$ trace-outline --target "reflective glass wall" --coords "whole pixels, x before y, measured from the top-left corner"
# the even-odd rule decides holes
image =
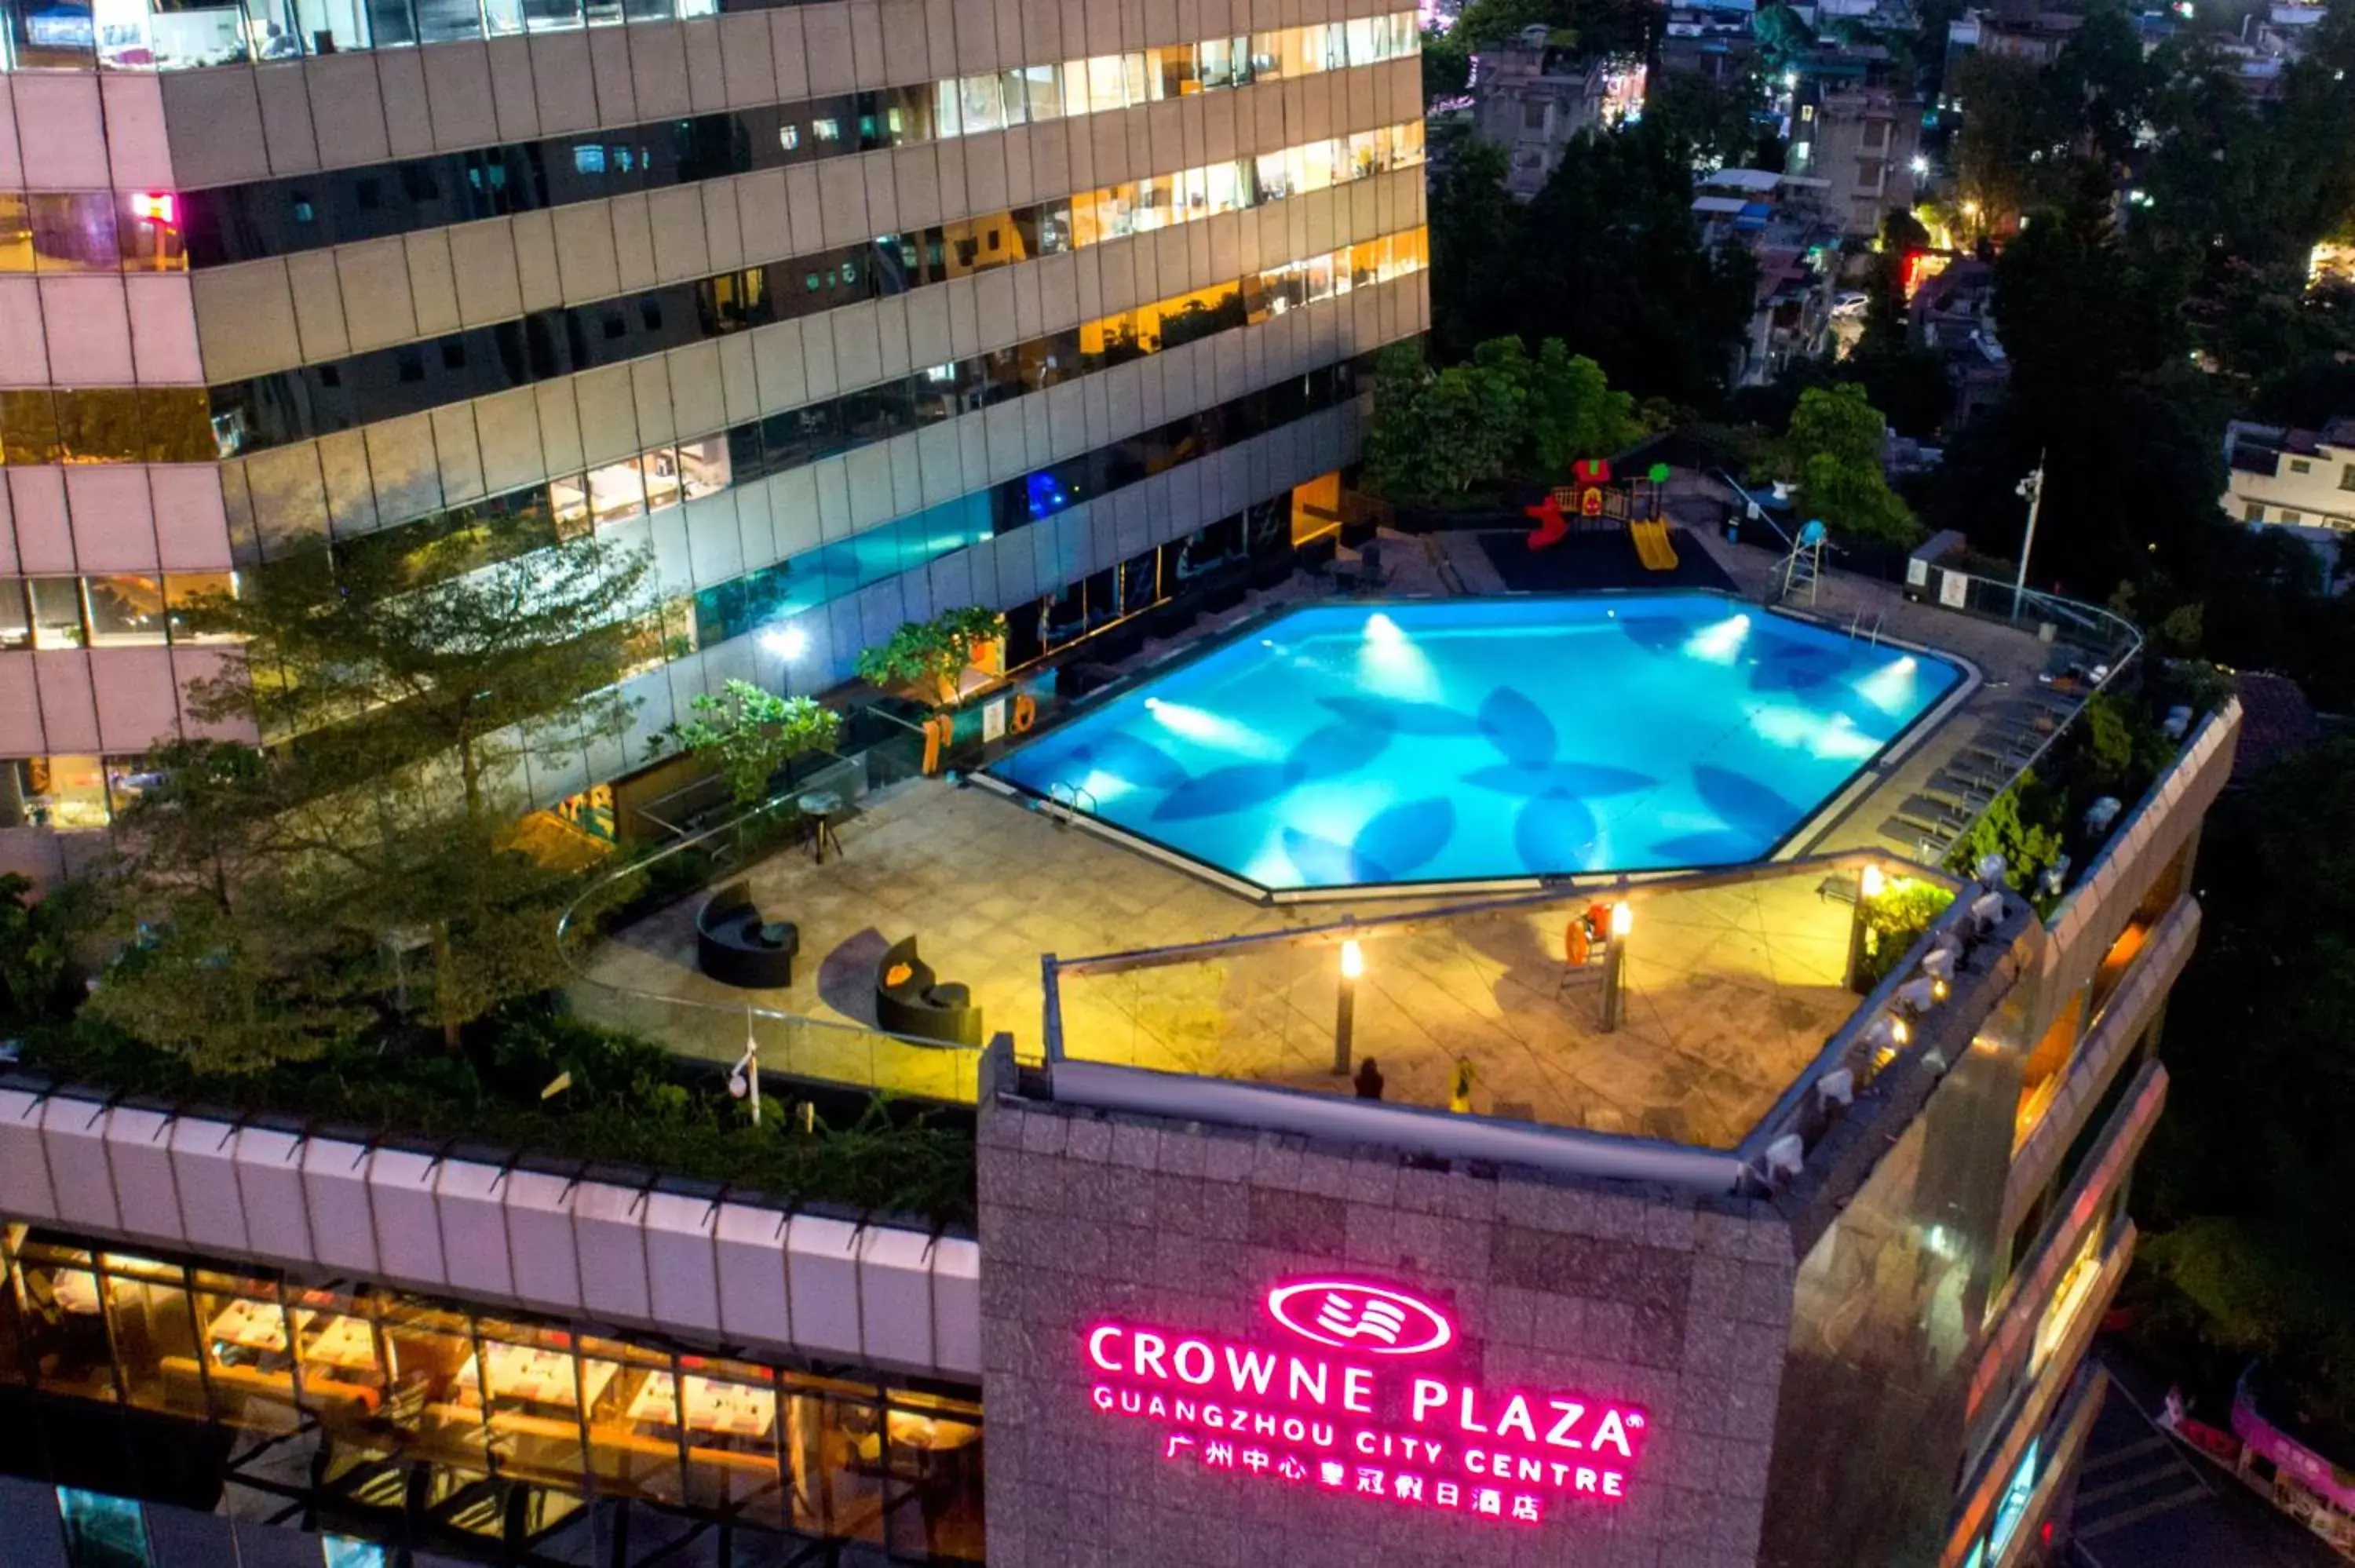
[[[405,1511],[412,1524],[523,1542],[559,1531],[598,1499],[617,1498],[780,1536],[861,1542],[909,1562],[979,1562],[983,1555],[981,1411],[972,1396],[831,1372],[828,1375],[591,1334],[353,1282],[303,1283],[273,1275],[118,1252],[12,1225],[0,1232],[0,1383],[313,1445],[312,1481],[339,1507]]]

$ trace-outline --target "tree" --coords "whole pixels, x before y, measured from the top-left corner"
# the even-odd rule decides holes
[[[20,1028],[69,1015],[80,997],[72,949],[74,889],[59,889],[45,898],[35,898],[34,884],[17,873],[0,874],[0,1028]]]
[[[1466,294],[1484,307],[1470,341],[1512,334],[1532,343],[1558,335],[1572,352],[1593,358],[1615,387],[1694,408],[1716,401],[1731,366],[1732,347],[1750,324],[1755,302],[1756,264],[1745,249],[1705,247],[1692,213],[1691,147],[1668,126],[1645,120],[1572,142],[1550,182],[1525,211],[1522,242],[1511,251],[1465,258],[1487,281]]]
[[[764,797],[773,775],[794,758],[812,751],[832,749],[839,737],[841,716],[807,696],[784,698],[742,680],[729,679],[722,697],[700,693],[689,701],[696,716],[676,726],[677,737],[689,751],[715,761],[738,806],[754,806]]]
[[[860,652],[855,665],[859,677],[879,687],[911,686],[923,692],[937,705],[954,700],[957,676],[975,660],[982,644],[1003,635],[1003,617],[994,610],[975,607],[950,610],[928,622],[904,622],[884,644]]]
[[[1521,436],[1523,392],[1511,372],[1472,364],[1433,374],[1410,344],[1385,349],[1378,359],[1374,417],[1365,440],[1364,471],[1369,487],[1390,500],[1412,502],[1453,497],[1502,474]]]
[[[1426,207],[1433,263],[1426,272],[1431,287],[1433,353],[1450,359],[1465,354],[1507,312],[1524,227],[1524,211],[1505,194],[1508,157],[1501,146],[1433,125]]]
[[[2135,152],[2135,139],[2160,79],[2145,53],[2133,20],[2121,5],[2105,2],[2090,7],[2055,60],[2051,85],[2058,103],[2076,106],[2087,149],[2112,164],[2125,164]]]
[[[1574,459],[1606,455],[1621,450],[1641,438],[1644,429],[1631,394],[1611,389],[1601,366],[1584,355],[1572,355],[1560,338],[1547,338],[1532,366],[1527,404],[1529,450],[1541,475],[1559,476]]]
[[[1680,150],[1685,161],[1697,171],[1711,172],[1725,167],[1781,168],[1779,155],[1770,164],[1758,156],[1770,146],[1779,154],[1781,141],[1757,119],[1764,99],[1757,64],[1753,59],[1731,83],[1721,84],[1691,73],[1659,73],[1647,80],[1643,119],[1659,128]]]
[[[2188,1307],[2194,1340],[2239,1361],[2262,1352],[2318,1414],[2355,1420],[2355,1287],[2345,1248],[2316,1241],[2343,1232],[2342,1196],[2355,1186],[2355,1146],[2344,1136],[2355,1112],[2355,742],[2339,739],[2283,760],[2221,800],[2209,816],[2196,880],[2202,906],[2201,938],[2169,1001],[2164,1049],[2172,1083],[2167,1109],[2139,1165],[2132,1210],[2149,1240],[2137,1251],[2143,1280]]]
[[[1423,94],[1426,104],[1461,96],[1468,90],[1472,67],[1470,41],[1463,27],[1444,28],[1433,25],[1423,29],[1422,45]]]
[[[2014,784],[1994,798],[1946,856],[1949,867],[1967,873],[1990,853],[2003,857],[2007,885],[2017,890],[2034,889],[2041,874],[2059,861],[2063,850],[2062,834],[2051,819],[2057,807],[2051,791],[2042,787],[2032,770],[2023,771]]]
[[[1884,411],[1892,428],[1916,438],[1932,435],[1945,420],[1951,399],[1943,359],[1934,350],[1913,346],[1904,284],[1909,258],[1928,249],[1928,234],[1910,213],[1894,209],[1886,216],[1865,285],[1868,302],[1864,329],[1855,349],[1839,364],[1839,375],[1859,385],[1873,406]]]
[[[191,686],[195,712],[208,722],[251,718],[271,739],[296,738],[319,787],[350,787],[424,764],[454,766],[457,800],[468,822],[480,826],[515,813],[517,774],[528,761],[573,755],[588,737],[618,734],[626,726],[630,704],[615,688],[634,662],[649,597],[651,559],[591,535],[418,587],[399,559],[369,553],[314,551],[245,577],[237,598],[210,596],[189,611],[198,629],[241,639],[246,654],[229,673]]]
[[[1572,355],[1559,338],[1545,339],[1534,359],[1518,336],[1486,341],[1474,350],[1474,369],[1484,380],[1479,394],[1486,403],[1485,418],[1508,422],[1505,465],[1548,481],[1565,473],[1572,459],[1605,455],[1630,444],[1643,433],[1631,396],[1611,390],[1599,366],[1583,355]]]
[[[248,576],[237,599],[212,597],[189,612],[198,627],[242,638],[242,656],[224,674],[191,683],[190,708],[208,723],[246,719],[273,742],[267,755],[221,746],[158,754],[166,786],[127,813],[114,903],[145,932],[101,986],[102,1010],[143,1040],[244,1065],[319,1048],[354,1027],[353,1009],[418,951],[428,953],[430,984],[419,1012],[454,1046],[459,1027],[505,997],[552,982],[560,973],[552,927],[574,879],[525,850],[515,827],[531,803],[525,771],[534,761],[557,765],[624,729],[632,705],[616,688],[637,657],[649,563],[591,536],[421,584],[400,558],[373,552],[314,553]]]
[[[2075,136],[2075,117],[2043,69],[2031,61],[1975,49],[1958,64],[1947,87],[1962,115],[1962,128],[1955,142],[1953,167],[1966,228],[1979,232],[2001,229],[2052,195],[2056,174],[2065,165],[2067,148]]]
[[[1836,531],[1848,536],[1910,543],[1920,532],[1910,508],[1888,487],[1881,460],[1886,442],[1886,425],[1858,386],[1849,384],[1828,389],[1811,388],[1802,394],[1791,419],[1787,439],[1799,477],[1801,507]]]

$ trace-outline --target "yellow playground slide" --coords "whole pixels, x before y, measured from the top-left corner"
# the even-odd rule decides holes
[[[1678,564],[1678,557],[1669,538],[1665,522],[1658,519],[1634,521],[1630,525],[1631,535],[1641,563],[1647,570],[1659,571],[1675,569]]]

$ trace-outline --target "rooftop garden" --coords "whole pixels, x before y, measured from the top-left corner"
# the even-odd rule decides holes
[[[773,1086],[759,1125],[727,1090],[723,1066],[683,1061],[647,1041],[570,1018],[546,995],[504,1002],[465,1028],[459,1051],[446,1051],[434,1033],[389,1025],[339,1041],[312,1058],[229,1071],[136,1039],[94,1016],[57,1012],[27,1020],[19,987],[28,982],[34,1001],[63,994],[45,959],[9,965],[7,998],[20,1067],[123,1095],[235,1113],[270,1113],[394,1139],[511,1150],[540,1160],[643,1168],[869,1216],[964,1226],[974,1218],[974,1153],[969,1114],[858,1095],[804,1094]],[[9,888],[0,917],[19,927],[42,916],[23,907],[20,888]]]
[[[264,748],[215,741],[172,744],[149,756],[100,863],[37,904],[22,880],[0,881],[0,1030],[23,1066],[113,1091],[245,1112],[274,1112],[394,1137],[504,1148],[546,1159],[650,1167],[796,1201],[947,1224],[971,1218],[974,1171],[969,1115],[861,1094],[773,1088],[761,1125],[727,1091],[727,1070],[566,1015],[559,927],[568,912],[684,890],[609,874],[600,844],[529,809],[519,785],[527,767],[577,758],[585,738],[619,738],[634,722],[618,684],[644,663],[646,567],[592,537],[431,583],[364,559],[336,563],[332,582],[278,573],[189,613],[243,643],[255,677],[193,683],[194,711],[286,739]],[[691,753],[738,801],[764,799],[779,768],[840,740],[837,716],[806,698],[783,699],[741,683],[697,702],[664,742]],[[792,812],[771,810],[746,832],[791,832]]]

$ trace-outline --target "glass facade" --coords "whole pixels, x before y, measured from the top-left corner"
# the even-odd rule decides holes
[[[1422,125],[1410,122],[1082,193],[1072,198],[994,214],[580,306],[542,311],[508,322],[213,387],[209,415],[222,457],[245,454],[630,360],[784,320],[795,319],[1023,261],[1419,164],[1424,156]]]
[[[905,146],[1408,56],[1420,48],[1413,12],[994,72],[913,86],[888,88],[195,191],[0,193],[0,273],[180,270],[282,255],[886,148]]]
[[[589,1333],[349,1281],[311,1283],[199,1261],[165,1261],[12,1226],[0,1233],[0,1383],[310,1445],[314,1483],[341,1509],[401,1513],[406,1533],[492,1536],[526,1548],[603,1499],[623,1499],[782,1538],[860,1542],[907,1562],[977,1562],[983,1557],[981,1413],[973,1392],[884,1382],[830,1368],[822,1373]]]

